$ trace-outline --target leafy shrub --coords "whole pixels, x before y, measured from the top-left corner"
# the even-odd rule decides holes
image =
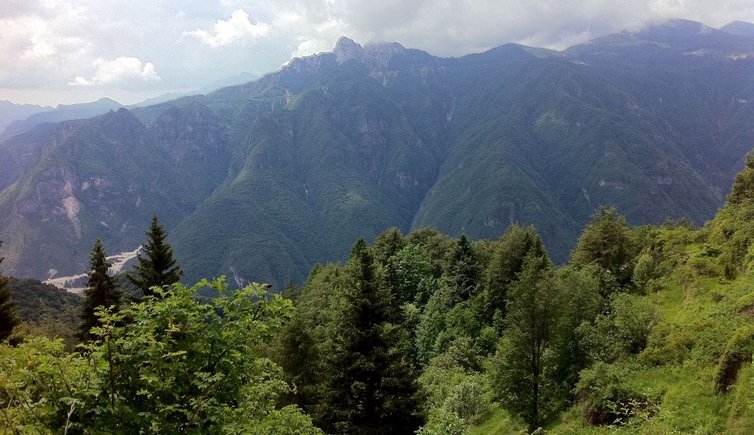
[[[637,354],[646,348],[650,331],[658,320],[659,316],[658,312],[646,296],[642,296],[620,293],[613,296],[610,313],[599,315],[593,325],[583,323],[578,329],[579,334],[583,337],[592,359],[598,361],[611,362],[628,355]]]
[[[295,408],[276,409],[275,403],[279,395],[288,390],[278,366],[259,355],[259,349],[291,314],[291,303],[277,295],[269,295],[257,284],[229,293],[223,279],[210,283],[205,280],[191,288],[178,284],[164,290],[155,288],[160,297],[149,297],[117,314],[100,311],[101,327],[92,328],[96,341],[85,346],[83,353],[65,353],[61,340],[33,339],[15,348],[0,345],[0,405],[6,412],[1,415],[8,427],[16,427],[19,431],[84,433],[108,430],[119,433],[161,432],[236,433],[318,433],[308,418]],[[206,289],[215,290],[217,297],[208,302],[197,302],[197,293]]]
[[[417,435],[463,435],[467,433],[465,421],[459,417],[454,413],[442,408],[433,409],[425,426],[424,426],[417,431]]]
[[[654,400],[633,390],[628,386],[627,379],[630,375],[630,369],[624,365],[616,365],[599,362],[590,368],[581,372],[581,378],[576,387],[576,393],[583,410],[585,419],[590,423],[596,425],[619,424],[626,423],[629,419],[642,413],[651,412]]]
[[[480,376],[469,376],[451,390],[449,395],[446,399],[443,408],[459,417],[467,422],[474,422],[489,409],[489,403],[486,396],[484,383]]]
[[[632,281],[639,291],[646,292],[648,284],[655,276],[655,262],[651,254],[646,253],[639,256],[634,267]]]

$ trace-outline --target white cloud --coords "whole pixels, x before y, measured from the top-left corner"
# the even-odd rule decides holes
[[[238,41],[254,41],[268,35],[270,31],[270,26],[265,23],[252,23],[248,13],[240,8],[232,12],[231,17],[227,20],[219,20],[215,23],[212,32],[203,29],[199,29],[192,31],[183,32],[183,36],[187,36],[195,38],[205,45],[215,48],[229,45]]]
[[[89,79],[77,75],[68,85],[73,86],[90,86],[116,84],[130,80],[153,81],[160,81],[161,79],[154,66],[151,62],[142,63],[140,59],[133,57],[119,57],[109,61],[99,59],[94,61],[92,66],[96,68],[95,74]]]
[[[294,56],[303,56],[330,50],[340,36],[349,36],[361,44],[373,41],[394,41],[441,56],[456,56],[482,51],[511,41],[558,49],[628,28],[640,28],[647,23],[673,17],[697,20],[716,27],[734,19],[754,21],[752,0],[439,0],[128,0],[0,0],[0,99],[15,98],[25,89],[37,99],[39,95],[81,95],[82,100],[95,94],[108,95],[194,89],[244,72],[260,75],[274,70]],[[44,103],[69,102],[52,98]],[[131,60],[118,60],[126,52]]]

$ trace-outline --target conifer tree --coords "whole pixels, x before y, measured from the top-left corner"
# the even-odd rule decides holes
[[[340,303],[333,307],[337,312],[327,334],[327,342],[324,347],[325,370],[321,398],[317,412],[320,422],[327,432],[342,433],[376,433],[413,434],[421,423],[419,411],[421,402],[414,374],[407,357],[398,348],[399,328],[388,321],[393,316],[389,311],[392,306],[390,293],[383,290],[376,276],[372,256],[362,238],[354,246],[347,270],[350,280]]]
[[[592,217],[591,222],[585,227],[571,256],[572,263],[577,267],[581,267],[594,263],[610,273],[620,286],[624,286],[630,283],[633,271],[633,261],[637,252],[630,234],[630,230],[625,218],[618,215],[616,208],[605,209],[601,207]]]
[[[478,284],[480,272],[480,268],[474,252],[466,236],[462,234],[451,253],[448,268],[446,275],[452,290],[452,297],[454,302],[459,302],[468,299],[476,291]]]
[[[13,329],[19,322],[15,309],[15,304],[11,299],[6,277],[0,275],[0,341],[5,340],[11,333]],[[0,264],[5,259],[0,256]],[[0,241],[0,246],[2,246],[2,241]]]
[[[140,253],[137,257],[138,263],[127,277],[133,285],[142,290],[144,296],[151,296],[155,293],[150,289],[155,286],[160,287],[169,285],[178,282],[183,272],[174,259],[172,247],[166,241],[167,234],[155,214],[152,218],[150,227],[147,233],[147,240],[143,248],[144,256]]]
[[[507,293],[508,288],[517,278],[518,273],[522,270],[525,257],[530,255],[547,258],[547,253],[544,245],[534,226],[524,227],[517,225],[511,225],[502,237],[493,254],[487,271],[485,307],[487,321],[491,321],[498,311],[501,318],[505,318]]]
[[[404,238],[397,227],[391,227],[378,236],[374,243],[372,248],[374,255],[374,260],[378,263],[384,266],[388,263],[389,259],[404,247],[406,243]]]
[[[117,308],[120,303],[121,295],[108,271],[112,264],[107,262],[105,249],[100,239],[97,239],[93,247],[90,259],[91,268],[88,277],[87,287],[84,292],[84,297],[82,305],[81,322],[79,329],[79,336],[82,340],[86,340],[91,337],[90,332],[92,328],[98,324],[98,319],[95,312],[98,307],[109,307],[114,306]]]

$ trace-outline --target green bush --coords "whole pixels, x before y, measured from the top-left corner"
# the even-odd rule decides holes
[[[485,390],[485,384],[479,375],[475,376],[469,376],[454,387],[446,399],[443,408],[450,412],[455,414],[466,422],[472,423],[476,421],[489,410],[490,405]]]
[[[582,371],[580,380],[577,385],[575,390],[585,418],[590,423],[595,425],[622,424],[634,417],[653,412],[654,400],[631,389],[627,381],[631,373],[630,368],[625,365],[609,364],[598,362],[590,368]]]
[[[273,362],[261,356],[259,349],[291,314],[292,304],[278,295],[269,295],[258,283],[230,293],[223,279],[211,283],[206,280],[191,288],[176,283],[168,289],[154,288],[160,297],[148,297],[116,314],[100,310],[101,326],[93,328],[94,342],[86,345],[81,353],[65,353],[61,340],[33,339],[15,348],[0,344],[0,407],[5,410],[0,416],[4,427],[12,427],[21,432],[58,433],[86,433],[108,431],[116,433],[272,433],[320,433],[299,410],[292,407],[276,409],[277,398],[289,388],[282,378],[282,372]],[[201,290],[214,290],[218,296],[208,302],[199,302],[196,297]]]

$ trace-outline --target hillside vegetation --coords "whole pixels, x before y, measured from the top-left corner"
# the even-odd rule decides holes
[[[752,401],[754,330],[754,155],[749,156],[744,170],[736,178],[725,206],[700,229],[681,221],[658,226],[631,227],[614,209],[599,208],[582,232],[568,264],[555,268],[535,228],[512,225],[499,240],[470,242],[464,235],[456,240],[429,228],[403,235],[395,228],[383,232],[370,247],[361,238],[354,244],[348,263],[315,265],[303,287],[289,286],[281,295],[270,295],[257,283],[232,292],[222,279],[189,288],[180,284],[153,288],[140,299],[100,309],[89,338],[72,352],[64,350],[61,340],[40,337],[39,331],[20,328],[7,344],[0,344],[3,422],[21,432],[86,432],[91,428],[120,430],[207,431],[302,433],[496,434],[501,433],[749,433],[754,424]]]

